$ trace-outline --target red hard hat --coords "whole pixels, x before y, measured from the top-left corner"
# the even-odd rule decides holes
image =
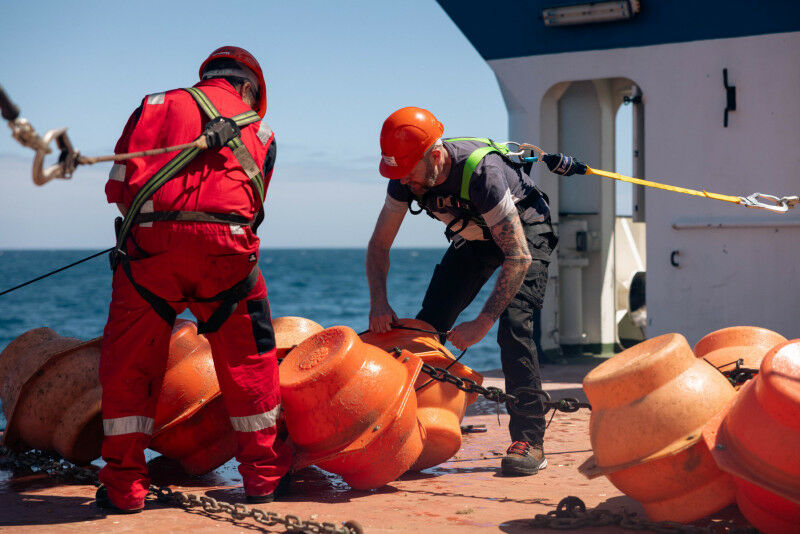
[[[199,71],[201,79],[206,66],[211,60],[225,58],[232,59],[243,65],[252,71],[259,80],[257,112],[260,117],[263,118],[267,109],[266,87],[262,70],[258,62],[253,55],[246,50],[242,48],[234,46],[224,46],[214,50],[201,65]]]
[[[414,107],[405,107],[394,112],[384,121],[380,136],[380,144],[382,152],[382,160],[379,166],[380,175],[392,179],[399,179],[409,174],[416,164],[423,158],[425,151],[435,143],[443,135],[444,127],[432,113],[425,109]]]

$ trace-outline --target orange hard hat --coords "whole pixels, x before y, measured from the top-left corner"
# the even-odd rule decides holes
[[[223,46],[212,52],[203,62],[200,67],[199,72],[200,78],[202,79],[206,67],[209,62],[215,59],[233,59],[254,73],[258,83],[258,102],[256,111],[261,118],[265,116],[267,108],[266,86],[262,70],[258,62],[253,55],[246,50],[242,48],[234,46]]]
[[[382,157],[379,167],[380,174],[390,179],[399,179],[409,174],[416,164],[421,160],[425,153],[442,135],[444,130],[443,126],[430,111],[415,107],[404,107],[394,112],[384,121],[380,136],[380,142]]]

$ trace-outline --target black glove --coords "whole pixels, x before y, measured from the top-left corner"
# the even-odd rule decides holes
[[[558,153],[556,154],[546,154],[541,158],[548,167],[551,172],[565,176],[570,176],[576,174],[586,174],[587,170],[587,165],[565,154]]]
[[[208,122],[205,126],[203,134],[206,139],[208,147],[221,147],[226,145],[228,141],[240,135],[240,129],[231,118],[218,117]]]

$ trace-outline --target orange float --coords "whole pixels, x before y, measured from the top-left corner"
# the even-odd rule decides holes
[[[167,367],[157,405],[154,426],[154,432],[149,447],[167,457],[177,460],[188,474],[198,475],[206,473],[220,466],[232,458],[236,451],[236,437],[225,408],[214,368],[210,345],[205,337],[197,333],[196,323],[178,318],[175,324],[170,341]]]
[[[310,336],[323,330],[322,326],[312,320],[301,317],[290,316],[276,318],[272,320],[278,359],[282,359],[297,345]]]
[[[768,534],[796,533],[800,524],[800,429],[800,340],[791,340],[773,347],[763,359],[758,376],[748,382],[742,387],[738,397],[705,426],[704,438],[720,468],[733,476],[737,487],[736,501],[744,516],[759,530]]]
[[[438,335],[430,332],[435,332],[435,328],[425,321],[409,318],[399,319],[397,324],[402,327],[406,327],[416,329],[410,330],[403,328],[394,328],[388,332],[382,333],[377,333],[369,331],[359,334],[362,341],[376,346],[388,351],[395,347],[407,350],[414,353],[420,353],[435,350],[443,346],[439,342]]]
[[[695,345],[694,350],[696,357],[704,359],[721,371],[729,371],[735,369],[735,365],[739,358],[743,360],[742,367],[756,369],[760,366],[762,360],[768,351],[778,344],[786,341],[785,337],[773,331],[764,328],[752,326],[735,326],[714,331],[705,336]]]
[[[354,489],[370,489],[379,487],[397,478],[413,464],[422,450],[420,431],[415,415],[417,406],[412,387],[422,365],[421,359],[406,351],[397,359],[377,347],[362,342],[353,330],[344,326],[337,326],[315,334],[298,345],[284,360],[280,368],[281,394],[287,429],[298,451],[295,457],[294,470],[313,464],[340,475]]]
[[[428,374],[420,374],[414,384],[417,395],[417,418],[424,431],[423,450],[416,462],[411,467],[411,471],[419,471],[447,461],[457,453],[462,443],[461,425],[467,406],[476,400],[477,395],[473,393],[468,394],[452,384],[430,380]],[[453,356],[442,346],[441,351],[416,354],[423,362],[435,367],[446,368],[452,375],[472,380],[480,385],[483,381],[482,375],[455,361]]]
[[[593,408],[590,423],[590,435],[594,455],[578,468],[588,479],[604,475],[620,490],[641,503],[650,519],[689,522],[710,514],[733,502],[735,489],[732,478],[718,469],[702,438],[702,427],[736,395],[736,391],[722,374],[696,357],[681,334],[666,334],[638,344],[616,355],[594,369],[584,378],[583,387]]]
[[[427,374],[421,372],[414,385],[417,395],[417,418],[423,429],[423,450],[416,462],[411,466],[411,471],[419,471],[443,463],[457,453],[463,443],[460,425],[468,405],[476,401],[476,394],[468,394],[458,389],[455,385],[431,380]],[[373,344],[385,350],[389,350],[396,347],[415,353],[425,363],[435,367],[448,368],[448,372],[460,378],[466,378],[482,384],[483,376],[458,362],[448,350],[438,340],[438,335],[429,332],[435,331],[434,327],[423,321],[415,319],[401,319],[398,325],[418,329],[413,331],[395,327],[391,331],[381,334],[369,332],[360,335],[362,341]]]
[[[10,448],[19,450],[33,448],[57,453],[75,464],[86,464],[100,456],[103,433],[101,409],[101,391],[98,375],[101,338],[84,342],[74,338],[62,337],[49,328],[39,328],[28,331],[15,339],[0,353],[0,397],[8,424],[2,442]]]

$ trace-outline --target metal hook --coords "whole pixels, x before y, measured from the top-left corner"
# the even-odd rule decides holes
[[[35,154],[32,169],[32,175],[34,183],[40,186],[55,178],[70,179],[78,163],[79,155],[74,149],[67,135],[66,128],[48,130],[41,138],[27,119],[18,118],[8,123],[12,131],[12,136],[23,145],[34,150]],[[49,144],[54,140],[60,151],[58,163],[43,170],[45,156],[53,152]]]
[[[758,193],[758,192],[746,197],[739,197],[741,205],[751,208],[763,209],[779,213],[786,213],[789,209],[794,207],[800,201],[800,197],[796,196],[792,196],[778,197],[773,195]],[[769,203],[762,202],[761,198],[771,202]]]
[[[521,143],[513,141],[508,141],[500,143],[500,144],[508,146],[509,145],[515,145],[518,150],[514,152],[509,152],[505,155],[510,156],[515,156],[524,157],[526,150],[530,150],[536,154],[534,161],[541,160],[541,158],[545,153],[542,149],[534,145],[526,143]]]
[[[66,133],[66,128],[48,130],[42,137],[39,146],[35,148],[36,152],[34,159],[32,171],[33,179],[34,183],[40,186],[55,178],[70,179],[77,165],[78,154],[74,149]],[[53,151],[49,147],[50,142],[55,139],[60,152],[58,163],[50,166],[43,170],[43,165],[45,156]]]

